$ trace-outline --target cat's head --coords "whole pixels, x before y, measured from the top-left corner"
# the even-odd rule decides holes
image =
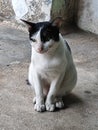
[[[55,44],[57,44],[59,40],[59,28],[61,25],[61,24],[63,21],[61,17],[58,17],[56,18],[52,21],[41,22],[35,23],[30,22],[23,20],[22,21],[26,23],[28,27],[29,34],[29,38],[32,46],[35,50],[36,52],[41,53],[41,54],[46,52],[50,50],[54,45],[55,47]]]

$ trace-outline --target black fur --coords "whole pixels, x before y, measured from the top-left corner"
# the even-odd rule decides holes
[[[41,29],[41,35],[40,33],[41,40],[44,44],[45,42],[50,40],[51,39],[55,41],[59,41],[59,28],[55,26],[51,25],[53,24],[49,22],[41,22],[34,24],[30,24],[29,33],[29,37],[31,41],[31,39],[32,35],[37,32],[37,31]]]
[[[57,18],[56,19],[50,22],[46,21],[47,22],[42,22],[34,23],[26,21],[21,19],[21,20],[27,24],[28,25],[29,37],[31,41],[33,39],[31,38],[35,33],[41,29],[40,37],[43,44],[51,39],[55,41],[59,41],[59,28],[55,23],[55,21]],[[65,42],[65,43],[67,47],[71,54],[71,50],[70,47],[66,41]],[[60,18],[58,20],[62,18],[57,17]]]
[[[71,49],[67,41],[65,41],[65,43],[67,47],[71,54]]]
[[[54,26],[50,23],[49,22],[46,26],[45,24],[41,30],[41,41],[44,43],[50,40],[51,39],[55,41],[59,41],[59,31],[58,27]]]

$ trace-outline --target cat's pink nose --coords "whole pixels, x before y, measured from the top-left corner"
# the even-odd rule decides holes
[[[43,51],[43,47],[40,47],[36,50],[41,53]]]

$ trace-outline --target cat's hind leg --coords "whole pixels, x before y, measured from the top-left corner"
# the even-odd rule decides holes
[[[56,103],[56,108],[62,109],[63,107],[64,109],[64,103],[62,99],[62,97],[56,97],[56,101],[55,105]]]

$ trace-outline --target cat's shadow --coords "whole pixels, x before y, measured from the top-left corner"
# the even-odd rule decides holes
[[[74,106],[78,105],[82,105],[83,104],[83,100],[78,96],[72,93],[64,97],[63,98],[64,105],[65,105],[63,109],[67,109]],[[56,111],[59,111],[59,109],[56,109]]]

